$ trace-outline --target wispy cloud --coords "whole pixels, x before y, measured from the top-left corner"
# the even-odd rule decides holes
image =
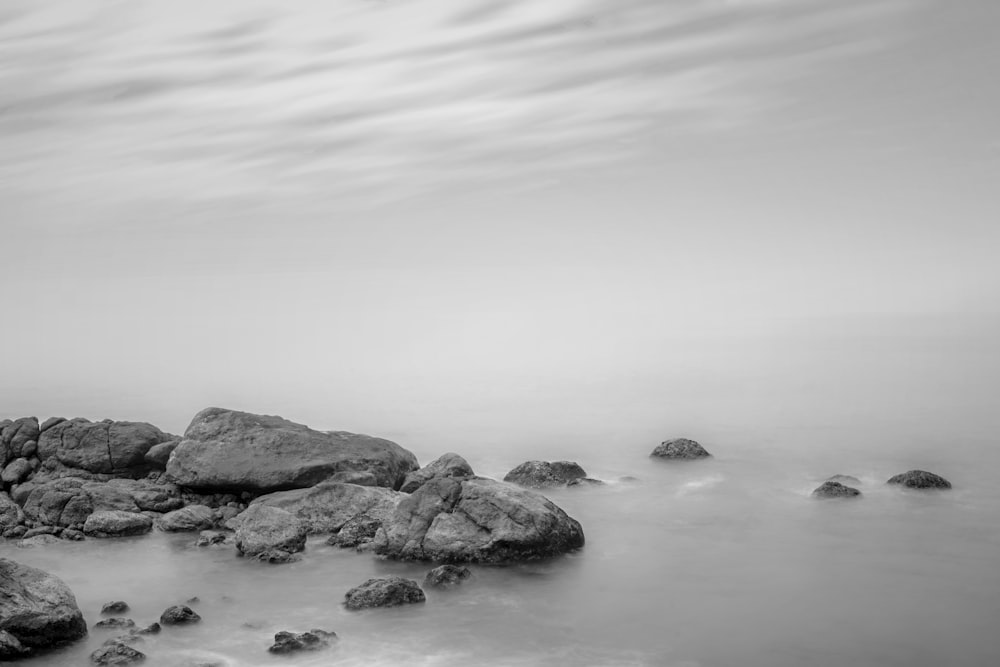
[[[237,3],[170,2],[106,4],[76,0],[62,3],[14,3],[0,22],[0,125],[5,148],[0,163],[3,187],[29,194],[63,190],[111,195],[124,192],[197,199],[265,192],[270,195],[379,198],[474,183],[630,159],[678,132],[711,132],[758,122],[782,97],[782,81],[809,74],[823,59],[848,57],[878,34],[877,27],[903,0],[551,0],[443,0]]]

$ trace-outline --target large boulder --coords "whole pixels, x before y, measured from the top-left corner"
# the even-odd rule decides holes
[[[0,558],[0,631],[4,631],[16,638],[21,645],[28,648],[43,648],[55,646],[81,638],[87,634],[87,626],[72,591],[58,578],[44,571],[4,558]]]
[[[422,468],[408,474],[399,490],[404,493],[411,493],[428,481],[433,478],[442,476],[460,478],[472,477],[474,473],[469,463],[458,454],[449,452],[436,459]]]
[[[375,607],[387,607],[424,602],[426,598],[424,593],[415,581],[396,576],[389,576],[380,578],[373,578],[356,587],[349,590],[345,595],[345,605],[347,609],[354,610]]]
[[[341,471],[368,471],[374,474],[380,486],[399,488],[408,472],[419,468],[415,456],[394,442],[369,436],[344,432],[320,432],[276,416],[265,416],[210,407],[196,415],[184,435],[184,439],[171,454],[167,466],[167,474],[180,485],[200,490],[265,492],[310,487]]]
[[[114,510],[137,513],[141,511],[166,512],[180,507],[184,504],[177,486],[144,480],[114,479],[104,482],[74,477],[62,477],[54,479],[41,479],[37,477],[31,481],[17,486],[13,494],[14,500],[23,507],[28,518],[41,524],[66,527],[84,523],[93,512]]]
[[[352,518],[362,515],[382,520],[390,514],[404,495],[391,489],[336,482],[325,482],[309,488],[277,492],[258,497],[251,504],[278,508],[288,511],[306,522],[311,533],[337,532]]]
[[[66,466],[91,472],[120,475],[134,475],[148,470],[149,466],[145,461],[145,456],[151,447],[174,438],[149,423],[106,420],[94,423],[82,418],[76,418],[55,424],[41,433],[38,445],[38,454],[41,459],[54,458]]]
[[[13,420],[5,420],[0,423],[0,468],[15,458],[30,458],[35,454],[40,433],[38,420],[34,417],[25,417]]]
[[[826,481],[819,487],[814,490],[812,496],[819,498],[842,498],[859,497],[862,493],[854,488],[835,481]]]
[[[696,441],[684,438],[679,438],[668,440],[663,442],[654,449],[650,455],[652,457],[664,459],[679,460],[693,460],[710,457],[712,456]]]
[[[249,507],[236,518],[235,544],[238,551],[242,555],[275,562],[286,560],[294,553],[303,551],[309,531],[308,525],[305,521],[282,509],[261,504],[256,504]]]
[[[144,514],[115,510],[96,511],[88,517],[82,530],[85,534],[92,537],[120,537],[144,534],[150,531],[154,521]]]
[[[504,477],[504,481],[532,488],[542,488],[566,485],[573,481],[586,478],[586,472],[579,464],[569,461],[558,461],[554,462],[542,461],[527,461],[515,467]]]
[[[399,559],[497,563],[551,557],[584,546],[584,535],[580,524],[552,502],[539,494],[510,484],[479,478],[465,480],[443,477],[432,480],[401,501],[376,534],[374,547],[376,553]]]
[[[168,532],[200,531],[211,528],[216,524],[216,516],[212,509],[204,505],[190,505],[167,513],[157,520],[156,524],[159,529]]]
[[[910,488],[919,489],[951,489],[952,485],[948,480],[936,474],[920,470],[910,470],[910,471],[896,475],[887,480],[887,484],[900,485]]]

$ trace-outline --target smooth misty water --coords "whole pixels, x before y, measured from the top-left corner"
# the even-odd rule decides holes
[[[193,665],[210,658],[230,665],[394,665],[531,665],[554,664],[799,666],[804,665],[996,665],[1000,652],[993,635],[1000,612],[1000,577],[998,573],[1000,498],[990,467],[951,460],[929,466],[950,478],[957,488],[950,492],[909,492],[883,486],[883,479],[910,466],[903,461],[846,459],[842,466],[812,465],[802,456],[770,457],[726,454],[718,444],[716,460],[673,466],[647,460],[637,451],[628,459],[583,462],[596,475],[611,477],[630,473],[641,480],[557,491],[547,494],[585,525],[588,545],[578,553],[550,561],[506,567],[476,567],[474,580],[450,592],[429,591],[426,605],[348,613],[340,604],[346,590],[372,576],[392,573],[421,580],[429,565],[391,562],[311,541],[302,562],[275,567],[238,558],[231,548],[194,548],[192,535],[153,534],[133,539],[66,543],[28,550],[3,543],[0,553],[57,573],[72,587],[89,623],[98,621],[100,605],[115,598],[129,601],[138,624],[153,622],[164,608],[197,595],[203,622],[194,628],[168,628],[142,645],[151,665]],[[265,652],[272,634],[280,630],[302,631],[314,627],[336,630],[341,640],[330,652],[278,659]],[[859,475],[865,496],[859,501],[814,501],[808,494],[824,477],[837,472]],[[95,629],[86,641],[33,661],[38,665],[79,665],[109,634]]]

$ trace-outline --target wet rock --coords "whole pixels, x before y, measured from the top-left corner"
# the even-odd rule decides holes
[[[353,517],[364,515],[377,519],[387,516],[404,495],[386,488],[362,486],[336,482],[324,482],[311,488],[272,493],[259,497],[252,502],[250,507],[263,506],[278,508],[289,512],[305,521],[311,533],[337,532]]]
[[[95,512],[88,517],[84,525],[83,531],[87,536],[103,538],[112,537],[120,537],[144,534],[151,530],[153,522],[149,517],[141,514],[116,510]]]
[[[345,595],[345,605],[348,609],[355,610],[376,607],[385,607],[424,602],[426,598],[416,581],[410,580],[396,576],[391,576],[380,578],[373,578],[350,590]]]
[[[307,632],[297,634],[286,631],[279,632],[274,635],[274,644],[267,650],[272,653],[284,654],[318,650],[330,647],[330,641],[337,639],[337,633],[314,629]]]
[[[847,486],[838,482],[831,481],[827,481],[813,491],[812,496],[820,498],[836,498],[857,497],[861,495],[860,491],[852,487]]]
[[[605,485],[605,481],[593,478],[585,477],[583,478],[576,478],[566,483],[567,487],[596,486],[601,486]]]
[[[247,510],[239,515],[235,520],[238,524],[235,535],[235,544],[239,553],[245,556],[254,557],[271,562],[284,562],[283,555],[290,555],[304,550],[307,536],[309,532],[306,522],[285,510],[265,505],[251,505]]]
[[[948,480],[936,474],[920,470],[909,470],[911,471],[896,475],[887,480],[887,484],[900,485],[910,488],[919,489],[951,489],[952,485]]]
[[[422,468],[407,475],[400,489],[402,493],[411,493],[431,479],[437,477],[445,477],[466,478],[474,476],[474,472],[468,462],[462,457],[455,453],[446,453]]]
[[[27,656],[31,651],[27,647],[23,646],[17,638],[4,630],[0,630],[0,660],[9,660]]]
[[[130,607],[125,601],[113,601],[103,604],[100,614],[120,614],[129,611]]]
[[[136,643],[142,643],[146,640],[140,635],[139,635],[137,630],[133,629],[128,633],[109,638],[103,642],[102,646],[110,646],[119,643],[131,646]]]
[[[32,467],[28,459],[22,457],[15,459],[6,465],[0,473],[0,481],[9,485],[18,484],[25,480],[33,471]]]
[[[358,547],[372,542],[378,530],[382,525],[384,519],[372,517],[368,515],[359,515],[349,520],[339,531],[328,538],[326,543],[344,548]]]
[[[136,624],[132,619],[121,617],[114,617],[112,618],[107,618],[97,622],[93,626],[94,628],[107,629],[116,629],[133,628]]]
[[[439,587],[444,587],[456,585],[471,577],[471,571],[468,567],[445,564],[430,570],[427,574],[424,581],[424,586]]]
[[[41,459],[54,458],[67,467],[80,469],[95,473],[122,474],[135,474],[150,469],[144,458],[150,447],[173,439],[153,425],[146,423],[107,420],[94,423],[81,418],[60,422],[44,431],[38,442],[38,454]]]
[[[217,545],[227,545],[232,544],[235,540],[234,534],[230,532],[209,530],[201,531],[195,545],[199,547],[205,547]]]
[[[24,533],[23,537],[27,539],[39,535],[52,535],[58,537],[63,529],[52,526],[38,526],[29,529]]]
[[[87,634],[87,627],[72,591],[58,578],[42,570],[28,566],[6,558],[0,558],[0,629],[15,637],[26,648],[44,648],[56,646],[81,638]]]
[[[136,634],[144,635],[147,634],[157,634],[161,632],[161,627],[159,623],[154,622],[144,628],[140,628],[133,631]]]
[[[161,614],[159,622],[163,625],[182,625],[196,623],[200,621],[201,617],[188,606],[180,605],[175,605],[168,608]]]
[[[495,563],[551,557],[582,547],[585,541],[581,525],[553,503],[538,493],[509,484],[481,478],[461,480],[445,477],[432,480],[402,500],[377,533],[374,544],[376,553],[399,559],[435,560],[445,562],[482,562]]]
[[[564,461],[549,462],[545,461],[527,461],[514,468],[504,477],[504,481],[531,488],[542,488],[567,485],[571,481],[586,477],[586,473],[576,462]]]
[[[849,486],[861,484],[861,480],[855,477],[850,475],[837,474],[828,478],[824,481],[833,482],[837,482],[841,484]]]
[[[150,467],[165,471],[170,456],[173,451],[179,444],[180,439],[163,442],[155,445],[148,450],[144,456],[144,460]]]
[[[712,456],[696,441],[684,438],[668,440],[663,442],[654,449],[650,455],[651,457],[675,460],[693,460],[710,457]]]
[[[401,484],[406,474],[418,467],[415,456],[395,443],[374,437],[344,432],[320,432],[279,417],[258,415],[210,407],[196,415],[186,431],[184,439],[173,452],[167,465],[167,474],[180,485],[200,490],[244,490],[267,492],[310,487],[341,471],[367,471],[375,475],[380,485],[395,488]]]
[[[91,662],[98,665],[113,667],[136,664],[143,662],[146,658],[145,654],[133,648],[123,641],[113,641],[111,644],[103,646],[92,653],[90,657]]]
[[[156,522],[159,529],[167,532],[198,531],[211,528],[215,525],[216,516],[212,509],[204,505],[190,505],[165,514]]]

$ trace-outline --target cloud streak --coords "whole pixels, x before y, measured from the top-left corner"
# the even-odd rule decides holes
[[[266,193],[270,196],[317,196],[367,201],[632,159],[678,133],[709,132],[760,122],[762,111],[780,102],[783,81],[808,74],[823,59],[850,57],[856,48],[870,45],[879,25],[905,4],[898,0],[845,0],[834,5],[808,0],[729,1],[713,0],[578,0],[526,1],[411,0],[378,2],[220,3],[16,3],[0,24],[0,129],[6,147],[0,165],[4,187],[26,196],[50,196],[53,191],[111,197],[124,191],[195,200]]]

